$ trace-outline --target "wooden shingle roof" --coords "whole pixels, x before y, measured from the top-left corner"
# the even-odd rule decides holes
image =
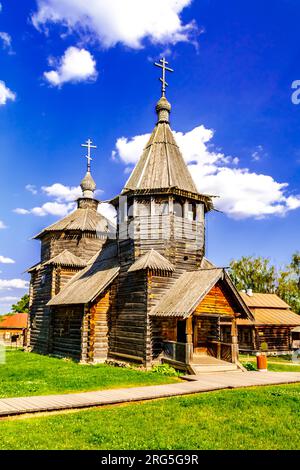
[[[266,308],[281,308],[286,309],[284,308],[290,309],[289,305],[285,302],[278,296],[276,294],[268,293],[253,293],[251,296],[244,292],[239,292],[242,298],[249,308],[259,308],[257,307]]]
[[[242,299],[223,268],[215,268],[209,267],[182,274],[178,280],[173,285],[161,300],[150,312],[150,316],[161,317],[176,317],[184,319],[188,318],[195,310],[200,303],[209,292],[216,284],[220,280],[224,281],[232,293],[237,304],[240,308],[240,313],[247,318],[253,319],[250,311]],[[208,266],[212,264],[206,259],[203,265]]]
[[[223,269],[213,268],[215,269],[204,269],[197,271],[187,272],[181,275],[180,277],[156,306],[151,310],[150,315],[160,317],[175,317],[188,318],[200,302],[213,286],[223,275]]]
[[[73,212],[62,219],[47,227],[37,234],[34,238],[37,239],[49,232],[62,231],[72,231],[93,232],[106,233],[109,229],[109,225],[107,219],[98,212],[92,208],[78,208]]]
[[[251,324],[263,326],[264,325],[277,325],[296,326],[300,325],[300,316],[290,310],[290,306],[278,296],[276,294],[268,293],[253,293],[251,296],[244,292],[240,292],[241,296],[250,309],[254,317],[253,323],[243,319],[238,319],[238,323],[240,326],[251,325]]]
[[[168,188],[173,187],[193,193],[199,193],[173,135],[168,122],[158,122],[144,150],[142,155],[132,173],[126,183],[123,191],[130,190],[140,190]]]
[[[137,259],[139,260],[132,264],[128,271],[131,272],[142,270],[146,270],[147,269],[155,271],[160,271],[173,272],[175,268],[174,268],[173,264],[153,248],[146,253]]]
[[[237,322],[240,326],[253,324],[262,326],[265,325],[277,325],[296,326],[300,325],[300,316],[290,310],[286,309],[275,308],[260,308],[258,309],[251,309],[254,317],[254,321],[250,322],[245,319],[238,319]]]
[[[47,305],[52,306],[79,304],[85,304],[92,301],[106,289],[118,274],[120,268],[118,264],[117,252],[117,248],[115,244],[111,244],[102,249],[98,254],[96,254],[88,264],[87,267],[74,276],[58,294],[49,301]]]
[[[87,263],[79,257],[67,250],[65,250],[45,263],[45,265],[50,264],[51,264],[55,266],[78,267],[86,267]]]

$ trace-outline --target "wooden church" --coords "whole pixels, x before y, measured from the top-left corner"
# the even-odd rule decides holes
[[[45,229],[34,238],[41,240],[41,261],[31,268],[29,337],[29,349],[42,353],[74,358],[83,362],[128,361],[150,367],[155,363],[163,361],[194,373],[203,366],[212,364],[224,368],[238,368],[237,319],[253,319],[251,312],[223,269],[215,267],[205,257],[205,215],[213,209],[212,197],[199,193],[172,133],[169,122],[171,107],[165,95],[165,75],[167,63],[163,58],[158,65],[163,69],[162,95],[156,106],[157,122],[149,140],[137,164],[121,192],[111,202],[117,213],[116,230],[98,211],[99,202],[94,197],[96,186],[89,168],[81,183],[82,195],[77,202],[77,209],[69,215]]]

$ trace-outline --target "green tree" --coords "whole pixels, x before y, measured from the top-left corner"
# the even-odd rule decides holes
[[[266,293],[273,293],[276,289],[276,270],[274,266],[270,265],[270,261],[268,258],[250,256],[246,257],[243,257],[239,260],[232,260],[230,264],[229,273],[238,290],[244,290],[251,289],[255,292]]]
[[[268,258],[248,256],[250,257],[243,257],[239,260],[231,260],[229,273],[238,290],[244,290],[251,289],[255,292],[264,293],[275,293],[281,297],[286,303],[290,305],[293,311],[300,314],[300,253],[297,252],[292,255],[291,263],[281,269],[277,270],[275,266],[271,265]]]
[[[14,313],[28,313],[29,309],[29,295],[27,294],[25,294],[17,303],[12,305],[11,310]]]
[[[300,253],[297,252],[292,255],[292,260],[290,264],[286,266],[283,270],[279,271],[278,280],[277,292],[280,297],[291,306],[292,310],[300,314]]]

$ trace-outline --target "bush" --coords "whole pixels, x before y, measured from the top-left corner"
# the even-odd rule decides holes
[[[153,366],[152,371],[152,372],[167,376],[178,376],[181,374],[172,367],[168,364],[164,363],[166,364],[160,364]]]
[[[251,362],[245,362],[247,363],[243,363],[243,366],[247,369],[245,370],[252,371],[256,371],[257,369],[253,363]]]

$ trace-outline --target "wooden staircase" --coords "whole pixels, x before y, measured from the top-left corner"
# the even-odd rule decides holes
[[[230,363],[213,357],[208,355],[202,354],[198,356],[194,356],[192,361],[190,364],[190,373],[194,375],[198,375],[204,373],[228,372],[236,371],[240,370],[237,364]]]

